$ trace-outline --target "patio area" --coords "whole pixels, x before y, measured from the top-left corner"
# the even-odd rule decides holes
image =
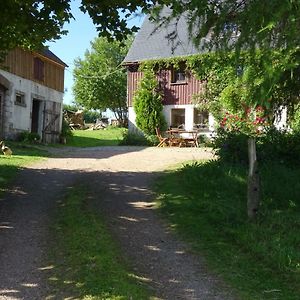
[[[159,140],[159,145],[158,143],[157,147],[167,147],[165,146],[172,147],[199,147],[199,136],[204,133],[199,130],[187,130],[175,128],[166,131],[162,132],[158,129],[156,129],[157,136]]]

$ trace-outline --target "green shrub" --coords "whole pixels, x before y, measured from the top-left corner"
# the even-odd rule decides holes
[[[280,130],[280,131],[273,127],[272,127],[262,136],[257,139],[257,155],[258,161],[262,162],[275,161],[293,166],[298,166],[300,163],[300,132],[291,132]],[[223,129],[219,129],[217,137],[213,140],[213,147],[216,153],[223,161],[239,163],[247,163],[248,161],[247,141],[248,137],[242,133],[236,132],[227,132]]]
[[[154,73],[149,70],[144,70],[144,76],[140,83],[139,87],[136,92],[133,100],[134,110],[136,114],[136,123],[139,129],[143,132],[148,135],[155,135],[155,128],[166,129],[166,121],[162,112],[163,108],[161,91],[159,89],[159,85]]]
[[[127,129],[123,134],[123,138],[120,143],[120,145],[126,145],[145,146],[154,146],[158,144],[158,140],[156,136],[152,135],[149,135],[149,136],[137,133],[129,132]]]
[[[68,123],[64,118],[62,121],[62,128],[60,136],[63,137],[69,137],[73,135],[73,133]]]
[[[19,133],[18,137],[18,141],[28,143],[36,143],[40,142],[41,138],[39,134],[37,133],[30,132],[26,131],[22,131],[24,132]]]
[[[291,132],[283,130],[279,131],[274,128],[270,128],[266,134],[258,140],[257,150],[259,160],[264,161],[275,161],[286,164],[291,166],[295,166],[300,165],[300,131]]]
[[[220,158],[221,160],[229,162],[242,163],[247,163],[248,159],[247,153],[247,137],[245,134],[234,132],[229,132],[221,128],[219,128],[216,136],[213,141],[213,148],[215,152]]]

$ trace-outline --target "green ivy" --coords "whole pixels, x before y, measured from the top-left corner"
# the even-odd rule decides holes
[[[210,111],[217,120],[221,120],[226,111],[235,114],[243,114],[248,107],[254,109],[258,106],[262,106],[270,116],[281,104],[292,108],[299,103],[299,91],[298,84],[300,77],[300,49],[294,49],[290,50],[282,49],[279,50],[249,52],[246,51],[237,53],[231,52],[212,52],[180,57],[152,60],[144,62],[140,65],[140,70],[151,70],[154,72],[171,67],[178,68],[180,64],[185,63],[187,69],[199,80],[203,82],[204,88],[197,94],[193,96],[193,101],[201,110],[205,109]]]

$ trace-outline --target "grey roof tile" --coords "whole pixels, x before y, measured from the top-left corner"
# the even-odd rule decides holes
[[[152,21],[149,20],[149,17],[146,17],[139,31],[136,36],[132,45],[128,53],[123,62],[125,64],[137,62],[154,59],[158,59],[196,54],[202,52],[202,50],[197,49],[191,40],[185,15],[182,15],[177,24],[173,21],[166,26],[157,27],[159,26]],[[163,15],[167,15],[170,13],[170,9],[166,8],[162,12]],[[176,32],[176,38],[172,39],[169,37],[172,32]]]

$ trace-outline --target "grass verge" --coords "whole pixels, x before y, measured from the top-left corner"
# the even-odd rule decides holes
[[[80,147],[85,147],[108,146],[115,146],[119,144],[123,137],[124,128],[110,127],[104,130],[78,130],[72,131],[73,136],[67,138],[67,146]]]
[[[261,167],[262,197],[262,203],[259,217],[256,223],[248,223],[246,213],[246,197],[247,171],[245,167],[226,165],[214,160],[209,162],[188,164],[182,168],[168,172],[157,181],[158,202],[162,212],[170,220],[171,226],[189,241],[193,248],[206,256],[209,265],[237,290],[241,298],[249,300],[262,299],[271,299],[294,300],[299,299],[300,291],[299,283],[300,279],[300,237],[299,233],[300,225],[300,184],[299,180],[300,170],[289,168],[279,164],[269,164]]]
[[[8,185],[16,176],[19,170],[26,165],[28,165],[44,157],[48,156],[47,151],[44,151],[32,146],[14,142],[10,142],[6,144],[13,150],[13,154],[10,158],[1,154],[0,157],[0,195],[5,191]]]
[[[130,273],[120,253],[100,217],[89,208],[88,201],[89,195],[86,188],[82,186],[76,186],[71,189],[62,203],[58,213],[55,229],[55,248],[52,255],[55,262],[52,275],[50,279],[54,284],[55,294],[59,297],[61,292],[63,294],[62,298],[74,297],[87,300],[100,300],[109,299],[113,300],[132,299],[149,299],[147,288]]]

